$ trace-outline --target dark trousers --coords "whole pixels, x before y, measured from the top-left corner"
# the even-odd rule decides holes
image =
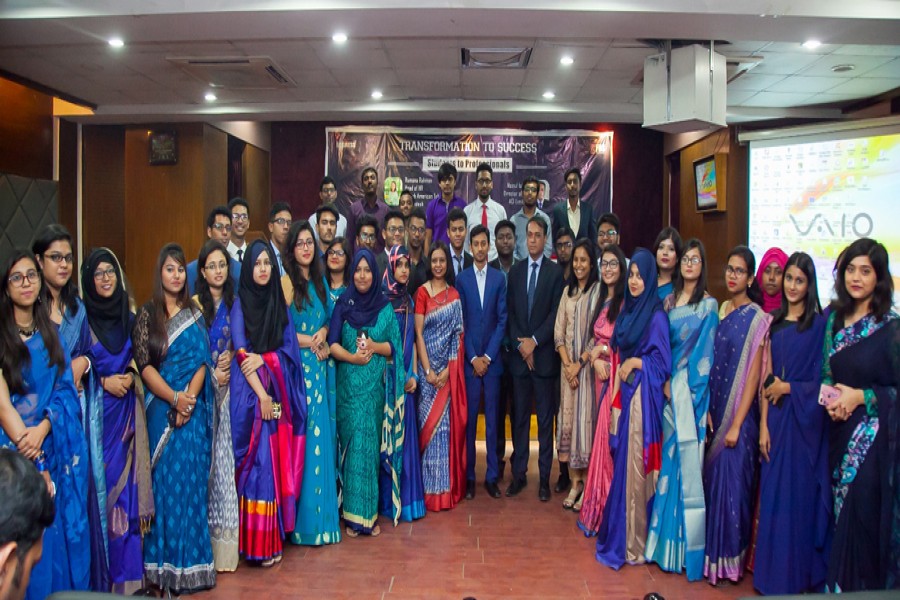
[[[513,424],[512,435],[513,439],[512,470],[514,477],[522,479],[526,476],[530,453],[529,444],[529,435],[532,397],[535,401],[538,429],[539,453],[538,461],[540,480],[545,483],[549,481],[552,464],[553,450],[553,422],[556,412],[553,392],[554,378],[543,378],[530,374],[523,377],[514,377]]]
[[[483,377],[477,377],[473,375],[466,375],[467,408],[467,433],[466,437],[467,451],[467,467],[466,476],[467,480],[474,480],[476,456],[475,443],[479,407],[483,396],[484,400],[486,460],[487,465],[485,481],[496,482],[498,475],[498,461],[494,444],[490,441],[496,439],[497,435],[496,405],[499,394],[500,377],[487,375]]]
[[[504,371],[500,379],[500,387],[497,405],[497,432],[496,447],[497,457],[500,462],[504,459],[506,451],[506,415],[510,414],[510,421],[511,427],[514,423],[513,416],[513,379],[508,369],[508,352],[504,350],[501,352],[504,362]]]

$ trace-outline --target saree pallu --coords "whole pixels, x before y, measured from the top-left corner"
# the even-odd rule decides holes
[[[234,453],[232,443],[229,385],[220,386],[213,376],[212,385],[214,389],[213,428],[208,517],[215,568],[219,572],[235,571],[239,562],[238,535],[239,525],[238,502],[235,481]],[[220,302],[209,328],[211,363],[215,367],[221,354],[232,349],[230,313],[225,302]],[[236,374],[231,371],[231,378]]]
[[[634,370],[635,377],[631,384],[617,380],[618,392],[614,391],[610,427],[610,445],[614,466],[613,478],[597,537],[596,559],[606,565],[618,570],[624,563],[637,564],[643,563],[648,524],[661,463],[663,387],[671,372],[671,357],[668,320],[664,311],[658,310],[653,315],[632,356],[642,358],[643,368]],[[619,356],[622,363],[630,357]]]
[[[51,421],[51,431],[43,442],[42,448],[49,463],[49,473],[58,490],[55,499],[56,514],[52,525],[45,530],[43,540],[43,553],[40,560],[34,566],[25,596],[26,600],[40,600],[57,591],[88,590],[91,583],[91,544],[89,524],[85,518],[88,509],[90,476],[87,459],[87,447],[80,420],[79,403],[68,358],[62,373],[50,362],[41,333],[37,332],[25,342],[31,356],[31,366],[23,369],[23,379],[27,390],[26,394],[11,394],[11,402],[21,417],[26,427],[35,427],[46,417]],[[0,446],[16,447],[0,428]]]
[[[759,523],[753,575],[754,588],[764,594],[798,594],[809,591],[821,592],[826,578],[831,521],[831,493],[827,459],[828,416],[825,410],[818,404],[825,320],[822,315],[816,315],[809,329],[799,333],[797,323],[785,321],[773,326],[771,336],[771,372],[791,386],[791,391],[768,409],[767,424],[770,435],[769,461],[761,462]]]
[[[717,305],[714,298],[708,297],[696,304],[670,308],[668,313],[672,350],[673,372],[670,382],[671,399],[665,406],[663,413],[663,440],[662,463],[650,523],[645,557],[667,572],[680,572],[684,569],[689,581],[702,580],[705,542],[706,510],[702,479],[702,466],[705,447],[707,418],[709,403],[709,376],[713,362],[713,350],[718,322]],[[675,302],[670,296],[666,305]]]
[[[387,305],[381,309],[371,327],[365,328],[370,339],[376,342],[390,342],[392,349],[392,366],[382,355],[374,354],[367,365],[355,365],[341,361],[337,365],[337,421],[342,488],[341,497],[341,514],[347,526],[360,533],[370,534],[377,523],[379,504],[379,469],[384,468],[390,469],[391,511],[395,524],[399,518],[401,506],[399,485],[402,468],[405,404],[403,370],[393,367],[402,362],[399,350],[402,346],[396,319],[391,306]],[[358,331],[345,322],[341,324],[341,346],[349,353],[355,353]]]
[[[467,407],[464,373],[463,315],[459,296],[454,287],[448,287],[445,302],[439,302],[429,295],[425,286],[417,291],[415,313],[424,315],[423,337],[432,373],[438,374],[447,367],[449,376],[446,385],[438,389],[427,382],[424,370],[420,368],[419,375],[420,395],[417,409],[425,502],[427,510],[436,511],[452,509],[462,498],[465,492]]]
[[[412,521],[424,517],[426,513],[425,502],[425,495],[420,454],[416,408],[416,393],[405,393],[404,420],[404,437],[402,467],[400,479],[400,521]],[[404,384],[415,372],[416,367],[412,362],[415,344],[414,310],[411,300],[406,310],[395,310],[400,335],[403,345],[402,350],[404,365],[402,376]],[[383,464],[380,473],[380,496],[379,511],[381,515],[392,516],[394,511],[390,470]]]
[[[120,399],[102,389],[101,378],[124,374],[132,362],[132,344],[129,338],[118,353],[112,354],[98,341],[94,343],[88,354],[93,365],[86,391],[88,395],[87,405],[100,407],[102,419],[91,423],[103,441],[103,461],[105,465],[106,514],[109,573],[113,593],[129,595],[141,587],[143,579],[142,528],[148,525],[154,512],[150,472],[149,445],[143,399],[139,399],[135,391],[141,384],[135,376],[135,385]]]
[[[582,505],[577,524],[587,537],[597,536],[612,481],[614,466],[610,451],[610,427],[612,392],[616,379],[619,360],[618,355],[610,350],[610,377],[606,380],[596,379],[595,387],[596,393],[593,420],[595,424],[590,460],[583,496]],[[601,345],[609,346],[615,323],[607,320],[609,305],[608,300],[593,326],[594,346]]]
[[[742,423],[736,447],[725,448],[725,437],[737,413],[756,353],[760,351],[768,333],[771,319],[758,305],[751,303],[735,309],[719,323],[715,339],[713,368],[709,380],[710,399],[709,412],[714,434],[709,441],[704,464],[703,479],[707,511],[704,574],[713,585],[720,579],[740,580],[744,573],[751,535],[759,439],[758,407],[755,401]]]
[[[79,412],[88,446],[89,468],[93,477],[89,483],[89,497],[87,518],[90,526],[91,552],[91,589],[104,592],[109,590],[111,584],[108,566],[109,552],[106,532],[108,527],[107,518],[106,477],[104,471],[104,450],[102,434],[103,404],[88,402],[93,381],[91,371],[88,371],[80,382],[75,382],[79,403]],[[85,307],[81,299],[76,299],[77,309],[74,313],[67,309],[63,310],[63,318],[58,328],[60,340],[64,350],[71,360],[88,355],[93,344]],[[79,390],[79,384],[85,389]]]
[[[896,589],[900,586],[900,453],[900,408],[897,403],[900,384],[900,318],[891,311],[880,323],[869,314],[847,328],[835,323],[835,314],[830,315],[826,327],[822,380],[830,384],[841,383],[864,391],[866,402],[854,410],[846,421],[832,421],[829,434],[829,465],[833,498],[833,536],[826,585],[828,591]]]
[[[282,346],[276,350],[262,354],[263,364],[257,371],[261,383],[275,402],[280,403],[282,412],[280,419],[262,420],[258,397],[240,370],[240,364],[252,350],[243,332],[244,318],[240,300],[236,299],[231,311],[231,321],[234,327],[232,341],[236,349],[231,368],[230,393],[232,436],[235,455],[235,474],[240,516],[239,553],[249,560],[262,561],[282,556],[283,540],[295,527],[297,501],[303,478],[307,411],[305,386],[302,374],[303,367],[290,313],[284,330]]]
[[[303,545],[321,545],[341,542],[340,518],[338,502],[336,404],[335,362],[331,357],[321,362],[311,348],[300,348],[307,403],[306,441],[304,474],[297,504],[297,518],[291,537],[291,543]],[[313,286],[309,285],[310,300],[301,313],[291,301],[289,307],[296,333],[311,336],[329,323],[334,304],[326,293],[326,305],[322,303]],[[286,298],[292,298],[293,288],[286,290]]]
[[[200,367],[205,365],[207,369],[204,384],[188,421],[178,429],[169,424],[170,403],[148,391],[145,398],[151,457],[152,480],[156,516],[144,540],[144,569],[147,580],[165,590],[188,592],[214,587],[216,579],[209,533],[207,508],[211,453],[211,433],[214,392],[212,388],[209,343],[205,325],[199,312],[187,307],[167,321],[168,348],[158,369],[160,375],[172,389],[181,392],[186,391],[191,380]]]

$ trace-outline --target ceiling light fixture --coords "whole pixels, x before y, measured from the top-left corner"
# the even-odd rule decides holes
[[[371,95],[372,98],[376,100],[380,99],[383,97],[383,93],[379,90],[374,90]]]
[[[839,64],[831,67],[832,72],[837,73],[843,73],[851,71],[855,69],[855,65],[851,64]]]
[[[813,50],[821,46],[823,44],[819,40],[811,39],[803,43],[802,47],[809,50]]]
[[[335,43],[339,44],[343,44],[344,43],[348,40],[348,36],[344,33],[340,32],[339,33],[335,33],[332,37],[332,39]]]
[[[560,64],[565,66],[569,66],[573,64],[575,62],[574,61],[573,57],[566,55],[567,56],[563,56],[560,60]]]
[[[108,40],[108,43],[111,47],[116,49],[124,47],[124,42],[121,38],[117,37],[113,37]]]
[[[213,102],[217,100],[217,96],[213,93],[211,92],[207,92],[204,97],[204,99],[208,102]]]
[[[555,93],[552,91],[548,90],[543,93],[543,98],[548,100],[556,98],[555,97]]]

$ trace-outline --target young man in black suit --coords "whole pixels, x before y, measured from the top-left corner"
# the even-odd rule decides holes
[[[506,463],[505,459],[506,451],[506,415],[510,414],[511,426],[514,418],[512,411],[513,383],[509,368],[510,353],[514,351],[511,344],[507,328],[501,346],[501,356],[504,367],[501,379],[498,406],[496,451],[498,460],[498,481],[503,479]],[[507,278],[509,272],[517,262],[515,258],[516,236],[516,228],[511,220],[501,220],[494,228],[495,246],[499,256],[488,264],[501,271]]]
[[[544,257],[543,250],[548,232],[547,223],[538,217],[532,217],[527,223],[527,247],[529,256],[510,270],[507,291],[509,334],[514,351],[510,353],[510,370],[514,379],[513,440],[512,470],[513,480],[506,492],[507,496],[516,496],[527,484],[526,476],[529,457],[529,431],[532,397],[534,397],[538,424],[540,485],[538,494],[541,501],[549,501],[551,494],[549,482],[553,451],[554,385],[561,365],[553,344],[554,324],[563,286],[562,271],[559,266]]]
[[[473,265],[473,258],[471,254],[464,251],[465,240],[468,232],[467,225],[467,218],[465,212],[459,208],[454,208],[450,210],[447,219],[447,235],[449,239],[450,253],[450,262],[454,270],[454,276],[458,277],[463,270]]]
[[[582,180],[579,169],[573,168],[567,171],[565,175],[565,182],[568,199],[554,206],[551,214],[552,228],[554,235],[563,227],[569,227],[575,234],[575,239],[587,238],[592,241],[596,239],[596,227],[595,218],[590,204],[581,201],[580,194]]]

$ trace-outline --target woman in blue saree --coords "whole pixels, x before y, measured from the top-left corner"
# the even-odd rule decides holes
[[[0,301],[0,368],[9,388],[12,403],[26,427],[25,432],[11,440],[4,431],[0,431],[0,446],[14,446],[28,458],[37,458],[49,472],[55,491],[56,518],[45,532],[42,558],[34,567],[25,600],[42,600],[55,591],[87,590],[91,582],[91,550],[89,526],[87,519],[89,473],[85,438],[80,419],[79,404],[68,357],[60,341],[56,328],[49,315],[46,302],[37,302],[43,285],[36,259],[29,252],[14,252],[5,266]]]
[[[155,518],[144,540],[144,570],[147,581],[170,593],[190,592],[213,587],[216,581],[207,516],[208,484],[210,465],[212,414],[214,396],[210,376],[211,369],[208,337],[202,315],[192,302],[187,292],[184,253],[178,244],[166,244],[159,254],[152,298],[138,310],[132,335],[134,357],[146,389],[145,401],[150,449]]]
[[[207,325],[210,344],[215,399],[211,472],[208,508],[208,516],[214,562],[217,572],[235,572],[239,562],[238,539],[239,521],[231,427],[230,406],[230,382],[233,351],[230,313],[234,302],[234,285],[229,273],[229,256],[219,240],[209,240],[203,246],[198,257],[198,276],[195,286],[195,300],[200,307]]]
[[[822,380],[840,390],[840,396],[826,407],[832,422],[829,437],[829,466],[832,476],[834,530],[825,589],[833,592],[900,588],[900,408],[897,403],[900,384],[900,317],[891,309],[894,289],[887,251],[883,245],[864,237],[854,242],[842,252],[837,264],[835,287],[837,296],[826,324]]]
[[[297,520],[291,536],[291,543],[302,545],[321,545],[341,542],[341,537],[338,498],[335,367],[326,340],[334,305],[328,293],[312,227],[307,220],[294,222],[288,234],[286,247],[289,251],[282,255],[286,271],[281,280],[299,346],[307,395],[306,449],[303,481],[297,503]]]
[[[231,370],[231,420],[240,521],[239,551],[247,560],[256,561],[263,567],[270,567],[283,559],[283,539],[295,529],[297,501],[302,485],[306,436],[307,400],[301,360],[295,332],[277,273],[273,247],[261,240],[255,240],[249,247],[243,261],[238,296],[231,313],[235,354]]]
[[[418,379],[416,368],[414,306],[407,287],[410,276],[410,264],[409,253],[405,246],[393,246],[389,252],[388,265],[382,281],[382,288],[393,308],[398,321],[403,348],[405,393],[403,466],[400,479],[401,512],[400,521],[412,521],[426,516],[425,495],[419,451],[418,430],[415,403]],[[391,492],[390,469],[381,468],[381,499],[379,512],[387,516],[394,516]]]
[[[93,250],[82,266],[81,279],[87,320],[90,325],[92,344],[87,353],[92,365],[91,383],[85,388],[89,395],[86,405],[101,407],[102,420],[92,421],[91,426],[103,441],[103,463],[105,467],[105,488],[107,492],[106,516],[111,590],[116,594],[129,595],[141,587],[143,577],[142,530],[148,526],[153,513],[153,499],[150,478],[149,446],[143,398],[135,393],[136,368],[133,363],[131,335],[134,320],[121,266],[113,253],[107,247]]]
[[[783,269],[782,303],[772,314],[770,358],[763,374],[765,385],[760,403],[760,450],[763,460],[761,464],[759,521],[753,575],[754,588],[766,595],[793,594],[823,590],[827,568],[831,513],[831,493],[827,459],[827,415],[818,403],[825,321],[819,305],[815,266],[809,254],[797,252],[781,264]]]
[[[662,570],[679,573],[684,569],[690,581],[700,580],[703,575],[706,512],[702,480],[702,466],[706,437],[706,426],[709,402],[709,376],[713,362],[713,348],[718,321],[716,300],[707,293],[707,271],[705,250],[700,240],[693,238],[686,242],[680,262],[680,277],[676,278],[673,292],[664,301],[664,307],[668,312],[673,371],[666,405],[663,412],[663,437],[662,464],[650,524],[645,555],[648,561],[656,562]]]
[[[671,357],[668,320],[658,297],[656,264],[655,257],[647,249],[637,248],[629,265],[628,286],[624,307],[616,322],[611,344],[612,349],[619,353],[618,389],[614,391],[610,424],[610,447],[614,465],[613,477],[596,543],[596,559],[606,565],[618,570],[624,563],[643,564],[648,524],[661,463],[662,413],[665,401],[663,390],[671,370]]]
[[[665,227],[658,235],[654,243],[653,250],[655,254],[658,274],[657,287],[658,296],[661,301],[673,293],[674,286],[678,277],[683,247],[682,239],[677,229],[673,227]]]
[[[711,429],[704,465],[703,480],[707,511],[704,574],[714,586],[721,578],[737,582],[743,576],[748,557],[753,517],[752,510],[759,444],[758,410],[756,403],[763,346],[767,337],[771,319],[756,302],[761,296],[754,280],[755,258],[747,246],[738,246],[730,252],[726,268],[726,285],[732,297],[720,307],[720,323],[716,332],[713,369],[709,379],[710,401],[708,422]]]

